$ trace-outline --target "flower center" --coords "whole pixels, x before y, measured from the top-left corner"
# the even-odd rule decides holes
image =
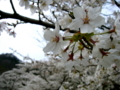
[[[88,12],[89,11],[85,10],[86,14],[86,16],[87,17],[83,18],[84,24],[89,24],[89,20],[90,21],[88,16]]]
[[[47,5],[44,1],[42,4],[42,6],[46,6]]]
[[[59,42],[59,37],[57,36],[55,37],[50,37],[52,38],[52,42]]]
[[[72,19],[68,19],[68,22],[71,23],[72,21]]]
[[[84,23],[84,24],[88,24],[90,20],[89,19],[88,15],[85,15],[87,16],[83,19]]]

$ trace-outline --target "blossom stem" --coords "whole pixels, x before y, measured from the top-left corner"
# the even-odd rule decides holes
[[[63,37],[64,42],[65,41],[73,39],[72,38],[72,36],[66,36],[68,37]]]

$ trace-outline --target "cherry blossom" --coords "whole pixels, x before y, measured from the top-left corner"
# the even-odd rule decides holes
[[[72,22],[72,18],[70,16],[66,15],[61,19],[60,18],[59,24],[61,25],[64,30],[65,27],[66,29],[68,25]]]
[[[112,58],[111,63],[112,64],[114,64],[118,67],[120,67],[120,47],[115,48],[117,49],[113,49],[109,50],[110,53],[108,57]],[[111,61],[107,59],[109,62]]]
[[[80,67],[80,60],[76,60],[78,59],[75,60],[74,58],[73,62],[72,60],[66,61],[64,65],[66,70],[70,71],[73,67],[77,69],[81,68]]]
[[[7,23],[5,22],[0,22],[0,32],[2,32],[2,31],[7,29]]]
[[[26,10],[27,9],[29,8],[29,1],[27,0],[20,0],[19,5],[23,7],[24,5]]]
[[[120,14],[118,12],[117,16],[117,20],[116,18],[114,25],[116,29],[117,34],[120,35]]]
[[[100,12],[100,7],[96,7],[96,8],[89,7],[86,9],[79,7],[73,9],[73,13],[75,18],[72,22],[68,27],[71,29],[75,30],[79,30],[80,27],[81,33],[90,33],[94,31],[94,28],[99,26],[103,24],[104,24],[104,18],[101,16],[99,16]]]
[[[31,13],[32,14],[36,13],[36,9],[37,11],[38,9],[36,6],[32,5],[29,6]]]
[[[67,52],[63,52],[62,54],[62,58],[63,57],[61,62],[64,64],[65,69],[69,71],[70,70],[74,67],[75,68],[79,68],[80,66],[80,62],[81,64],[80,60],[75,58],[73,53],[68,54]]]
[[[45,46],[43,50],[45,53],[51,51],[54,53],[52,54],[59,54],[61,52],[63,40],[61,34],[59,32],[59,27],[58,23],[56,23],[56,27],[54,31],[49,30],[44,33],[44,36],[45,40],[49,41],[47,45]]]
[[[51,0],[40,0],[40,9],[45,10],[45,11],[48,10],[48,6],[54,2]]]

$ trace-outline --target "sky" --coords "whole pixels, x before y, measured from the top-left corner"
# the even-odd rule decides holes
[[[25,24],[24,25],[22,24],[20,25],[18,25],[15,29],[16,33],[16,37],[15,38],[11,36],[10,36],[5,32],[2,33],[0,37],[0,53],[12,53],[13,51],[13,50],[17,50],[16,51],[24,56],[30,56],[32,58],[37,60],[42,59],[46,56],[44,56],[44,51],[43,53],[42,49],[45,45],[44,42],[45,42],[42,37],[43,33],[42,31],[42,27],[39,27],[35,25]],[[36,32],[39,30],[41,30],[41,34],[40,35]],[[21,59],[23,58],[19,55],[17,55],[20,59]],[[36,40],[36,38],[40,40],[41,42],[41,43]],[[10,48],[14,49],[12,50]],[[14,54],[16,55],[15,53]]]
[[[43,49],[43,48],[46,44],[42,36],[43,36],[43,32],[44,32],[41,26],[40,25],[36,25],[28,23],[27,24],[23,24],[17,25],[16,29],[15,27],[16,36],[14,39],[11,35],[10,37],[6,32],[1,33],[0,40],[0,54],[5,53],[13,53],[13,51],[14,50],[16,50],[16,51],[24,56],[28,56],[35,60],[46,60],[45,55],[42,49]],[[18,2],[20,0],[13,0],[14,2],[15,7],[17,12],[20,14],[25,16],[28,17],[36,19],[38,18],[37,15],[38,14],[31,15],[31,14],[29,10],[25,10],[24,7],[20,7]],[[13,13],[12,9],[9,2],[7,1],[9,0],[2,0],[0,3],[0,10],[2,10],[6,12]],[[113,10],[116,10],[117,12],[118,8],[116,7],[115,7],[107,5],[107,6],[103,7],[106,9],[102,10],[102,13],[110,15]],[[24,58],[19,55],[15,53],[14,53],[16,56],[22,60],[24,60],[22,59]],[[41,42],[41,43],[36,40],[35,38],[39,39]],[[13,20],[6,20],[9,22],[13,22]],[[11,50],[10,48],[14,49],[13,50]]]
[[[45,55],[43,51],[43,47],[45,46],[45,42],[43,38],[43,32],[44,32],[41,26],[39,25],[38,25],[27,23],[28,24],[23,24],[17,25],[15,29],[16,35],[16,37],[15,38],[11,36],[9,36],[6,32],[2,32],[0,38],[0,54],[5,53],[13,53],[13,50],[14,50],[16,50],[19,54],[18,54],[14,52],[15,55],[22,60],[24,60],[22,59],[24,58],[19,55],[20,54],[24,56],[28,56],[35,60],[46,60]],[[24,10],[24,8],[23,7],[19,7],[18,2],[18,0],[13,0],[17,2],[13,2],[15,3],[15,7],[18,13],[20,13],[22,15],[32,18],[37,19],[37,16],[35,15],[31,15],[30,11],[28,10]],[[12,10],[10,5],[9,2],[3,1],[4,2],[0,2],[0,10],[2,10],[6,12],[12,13]],[[9,22],[14,22],[14,20],[6,20]],[[38,42],[36,39],[36,38],[40,40],[42,42]],[[10,48],[14,49],[12,50]]]

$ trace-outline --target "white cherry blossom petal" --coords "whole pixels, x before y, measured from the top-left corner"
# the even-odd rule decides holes
[[[19,5],[23,7],[24,5],[26,10],[27,9],[29,8],[29,1],[27,0],[20,0]]]
[[[120,14],[118,14],[117,19],[116,19],[114,24],[116,27],[116,31],[119,32],[120,30]]]
[[[81,26],[83,25],[83,21],[82,20],[77,18],[78,19],[73,20],[71,24],[68,25],[68,29],[69,27],[70,29],[78,31]]]
[[[62,52],[62,57],[63,63],[68,62],[66,61],[70,58],[69,57],[67,52]]]
[[[35,14],[37,12],[35,11],[39,9],[35,6],[33,5],[30,5],[30,8],[31,14]]]
[[[81,29],[81,33],[89,33],[93,32],[93,29],[91,25],[87,24],[86,24],[82,26]]]
[[[63,28],[64,29],[65,28],[72,22],[72,18],[68,15],[65,15],[61,20],[60,18],[59,23],[62,29]]]
[[[54,29],[55,35],[59,36],[60,35],[59,32],[60,28],[58,22],[56,22],[55,27],[55,31]]]
[[[99,65],[101,65],[106,68],[111,66],[113,63],[113,58],[110,56],[105,56],[100,60]]]
[[[105,23],[105,19],[101,16],[96,17],[98,18],[92,19],[89,23],[90,25],[96,27],[104,24]],[[98,22],[100,23],[97,23]]]
[[[103,23],[104,21],[104,19],[100,16],[99,16],[101,8],[99,7],[94,8],[90,7],[83,8],[79,7],[76,8],[75,9],[74,7],[73,12],[75,19],[73,19],[71,24],[68,25],[68,29],[69,28],[73,30],[77,30],[78,32],[79,28],[81,29],[81,33],[90,33],[94,31],[94,28],[105,23]],[[88,27],[89,29],[90,30],[87,29]]]
[[[76,59],[77,60],[71,61],[72,60],[65,62],[64,66],[65,64],[65,69],[67,70],[71,70],[73,66],[77,69],[78,68],[80,67],[80,60]]]
[[[90,19],[94,19],[98,17],[100,13],[100,7],[96,8],[94,8],[90,7],[88,11],[88,15]]]
[[[59,43],[57,44],[56,44],[55,48],[53,50],[53,54],[59,54],[61,50],[60,46],[61,48],[61,44]]]
[[[74,66],[74,62],[72,61],[67,61],[65,64],[65,69],[68,70],[72,70],[70,69]]]
[[[78,17],[76,18],[80,18],[80,19],[85,17],[86,15],[85,11],[83,11],[85,10],[79,7],[76,8],[74,8],[73,11],[75,18]]]
[[[54,53],[52,54],[59,54],[62,48],[62,45],[63,39],[61,35],[60,33],[59,35],[59,26],[58,22],[56,22],[55,29],[56,30],[50,31],[50,30],[45,32],[44,34],[44,38],[48,41],[49,41],[49,42],[43,50],[45,53],[49,52],[50,51]]]
[[[40,0],[40,8],[45,11],[48,10],[49,7],[48,6],[54,2],[51,0]]]
[[[52,4],[54,2],[51,0],[45,0],[47,4]]]
[[[53,36],[54,38],[55,36],[55,35],[53,31],[48,30],[44,33],[44,37],[47,41],[51,41]]]
[[[43,49],[44,52],[46,53],[50,51],[53,51],[55,47],[56,43],[57,42],[49,42]]]

